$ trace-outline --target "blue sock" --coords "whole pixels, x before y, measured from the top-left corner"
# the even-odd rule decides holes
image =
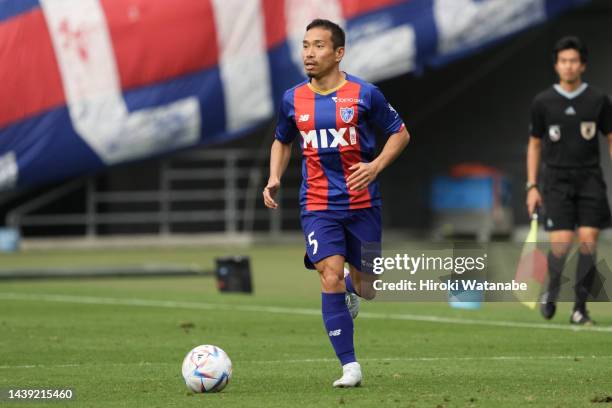
[[[350,274],[347,274],[345,278],[345,282],[346,290],[347,292],[355,294],[359,296],[354,287],[352,281]]]
[[[345,293],[322,293],[322,314],[325,327],[335,352],[341,363],[343,365],[356,361],[353,340],[354,324],[345,302]]]

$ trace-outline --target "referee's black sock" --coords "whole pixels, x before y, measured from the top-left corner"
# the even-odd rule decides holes
[[[556,302],[558,298],[560,290],[562,273],[566,258],[566,254],[561,257],[557,257],[549,250],[548,257],[548,275],[549,277],[547,302]]]
[[[591,290],[596,274],[596,253],[588,254],[579,253],[579,256],[576,274],[575,297],[575,301],[574,310],[579,310],[584,313],[586,306],[586,302]]]

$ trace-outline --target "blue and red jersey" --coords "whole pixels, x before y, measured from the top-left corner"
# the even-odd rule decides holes
[[[346,74],[346,81],[334,90],[323,92],[316,90],[307,80],[285,92],[281,105],[274,138],[285,144],[293,142],[297,135],[301,135],[301,146],[303,155],[302,168],[303,179],[300,191],[300,206],[307,211],[360,209],[381,205],[381,199],[378,181],[371,182],[367,189],[359,191],[349,190],[346,181],[350,174],[349,167],[360,162],[369,162],[374,159],[376,144],[374,126],[380,128],[386,137],[400,131],[404,125],[398,114],[391,106],[377,87],[351,75]]]

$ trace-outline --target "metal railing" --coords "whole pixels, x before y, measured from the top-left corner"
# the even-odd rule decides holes
[[[74,180],[34,198],[9,211],[6,218],[7,226],[21,230],[30,227],[84,226],[84,234],[90,237],[101,235],[99,226],[144,224],[156,227],[157,233],[164,235],[174,234],[178,224],[199,224],[188,232],[206,233],[210,232],[231,234],[259,232],[277,233],[293,227],[285,221],[297,219],[297,201],[299,172],[298,159],[294,158],[286,174],[289,187],[284,187],[279,198],[296,211],[268,210],[262,204],[261,193],[267,174],[267,152],[257,153],[250,149],[209,149],[185,153],[161,161],[156,182],[157,188],[146,190],[102,190],[98,188],[97,177],[92,177]],[[80,189],[84,191],[83,212],[69,213],[47,213],[40,210]],[[128,204],[137,208],[133,211],[117,210],[112,208]],[[190,203],[192,208],[180,210],[176,205]],[[153,206],[156,210],[144,209]],[[180,184],[193,184],[187,187]],[[265,153],[266,157],[258,157]]]

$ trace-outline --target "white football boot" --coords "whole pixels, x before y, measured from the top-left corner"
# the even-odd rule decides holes
[[[344,388],[357,387],[361,385],[362,377],[361,368],[359,362],[354,362],[343,365],[343,376],[339,379],[333,382],[333,387],[338,388]]]
[[[351,293],[347,291],[345,295],[345,302],[348,308],[352,318],[355,319],[359,313],[360,307],[360,298],[355,294]],[[349,269],[344,268],[344,278],[345,277],[350,274]]]

